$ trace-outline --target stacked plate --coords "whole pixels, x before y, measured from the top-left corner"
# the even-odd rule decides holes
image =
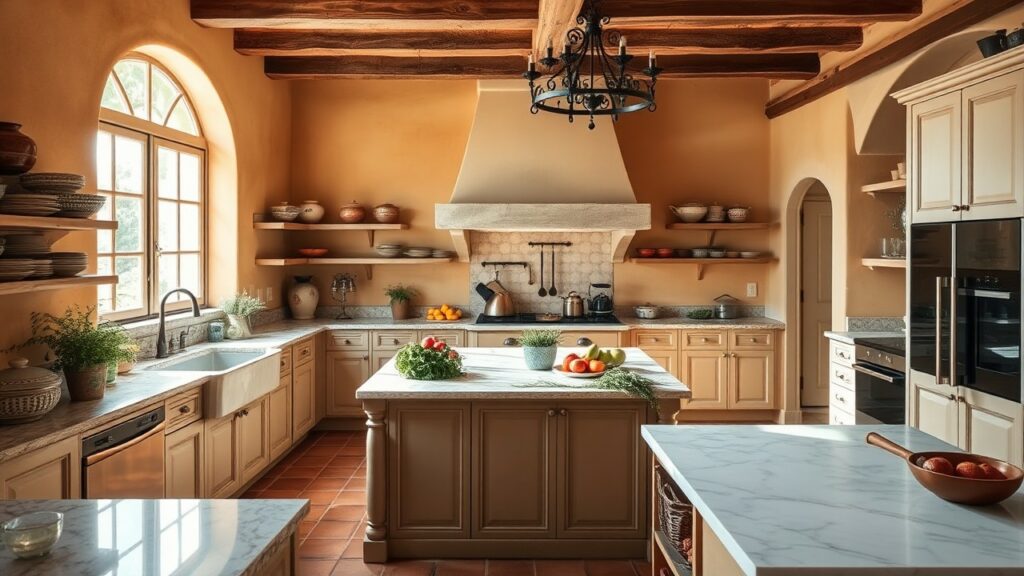
[[[0,199],[0,213],[30,216],[48,216],[54,214],[60,210],[57,194],[41,193],[17,193],[9,192]]]
[[[72,193],[76,192],[85,186],[86,180],[84,176],[76,174],[66,173],[57,173],[40,172],[24,174],[20,177],[20,182],[23,188],[35,191],[42,191],[65,192]]]
[[[48,258],[38,258],[32,260],[33,264],[33,273],[27,278],[32,279],[41,279],[53,277],[54,273],[53,261]]]
[[[82,194],[63,192],[58,196],[58,203],[60,210],[57,215],[59,216],[73,218],[86,218],[90,217],[100,210],[104,205],[106,201],[106,197],[92,194]]]
[[[0,260],[0,281],[12,281],[23,280],[31,275],[36,271],[33,259],[12,259],[6,258]]]
[[[387,258],[394,258],[400,256],[404,247],[400,244],[380,244],[375,247],[376,252],[381,256]]]
[[[404,251],[404,255],[408,257],[415,258],[428,258],[432,257],[433,249],[429,247],[410,247]]]
[[[52,271],[55,276],[62,277],[70,277],[75,276],[86,270],[87,266],[87,254],[79,252],[55,252],[48,255],[52,260]]]
[[[434,249],[432,252],[432,257],[437,258],[451,258],[454,254],[450,251],[439,249]]]
[[[23,235],[12,235],[7,237],[4,252],[4,256],[10,258],[25,258],[48,257],[49,251],[49,247],[47,242],[43,236],[38,234],[25,234]]]

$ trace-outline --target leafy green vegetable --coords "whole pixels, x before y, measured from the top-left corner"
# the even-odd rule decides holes
[[[701,309],[693,309],[686,313],[687,317],[691,319],[705,320],[713,318],[713,312],[711,309],[703,308]]]
[[[406,378],[416,380],[443,380],[452,379],[462,375],[462,358],[455,350],[448,348],[442,351],[431,349],[426,349],[416,343],[410,343],[399,350],[396,359],[396,366],[400,374]]]
[[[557,330],[548,330],[528,329],[523,331],[519,339],[520,345],[524,347],[535,347],[544,348],[552,346],[557,346],[561,340],[561,332]]]

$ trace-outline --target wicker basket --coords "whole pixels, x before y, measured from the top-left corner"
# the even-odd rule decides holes
[[[657,480],[656,484],[660,503],[658,510],[660,529],[668,538],[672,546],[682,554],[685,559],[692,562],[693,511],[692,506],[659,467],[657,471]]]
[[[24,358],[15,358],[10,361],[11,368],[7,370],[0,370],[0,424],[13,424],[31,421],[42,417],[57,405],[61,397],[62,389],[60,376],[53,372],[43,368],[29,366],[28,360]]]
[[[0,424],[11,424],[29,422],[40,418],[52,410],[59,402],[61,395],[61,388],[59,387],[41,390],[31,395],[8,397],[0,396]]]

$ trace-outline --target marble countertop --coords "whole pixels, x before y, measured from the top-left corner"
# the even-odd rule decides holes
[[[785,328],[785,324],[777,320],[762,317],[742,318],[727,320],[692,320],[682,317],[668,317],[648,320],[631,317],[619,317],[622,324],[506,324],[475,324],[472,318],[449,322],[430,321],[420,318],[397,321],[386,318],[365,318],[346,320],[318,319],[306,321],[285,320],[259,327],[255,333],[262,334],[295,331],[306,336],[314,334],[322,330],[399,330],[404,329],[427,330],[464,330],[472,332],[517,331],[533,328],[553,328],[565,331],[602,331],[621,332],[633,329],[653,328],[694,330],[707,329],[766,329],[781,330]]]
[[[999,505],[973,508],[943,501],[918,484],[900,458],[865,443],[865,435],[873,430],[914,451],[956,449],[913,428],[893,425],[855,426],[747,426],[644,426],[641,433],[669,475],[685,493],[748,576],[777,576],[797,574],[828,576],[884,575],[889,576],[972,575],[998,576],[1024,574],[1024,489]]]
[[[525,366],[522,350],[518,348],[461,348],[466,375],[457,379],[442,381],[418,381],[405,379],[399,375],[393,358],[356,391],[356,399],[604,399],[623,397],[623,392],[595,388],[589,380],[573,378],[550,371],[529,370]],[[623,367],[650,379],[654,384],[656,396],[660,398],[690,398],[690,390],[638,348],[626,348],[627,358]],[[558,361],[571,351],[580,352],[582,348],[564,348],[559,350]]]
[[[6,547],[0,545],[0,574],[7,576],[99,576],[109,574],[140,576],[171,574],[188,574],[194,576],[255,575],[289,539],[308,510],[308,500],[27,500],[0,502],[0,522],[19,515],[40,510],[63,512],[64,516],[62,537],[47,556],[36,559],[16,559]]]
[[[878,332],[856,331],[826,331],[824,334],[826,338],[851,345],[855,344],[855,340],[861,338],[905,337],[905,332]]]

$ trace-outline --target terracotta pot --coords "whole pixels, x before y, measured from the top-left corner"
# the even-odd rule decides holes
[[[352,203],[344,205],[340,210],[339,215],[342,222],[348,224],[353,224],[362,222],[365,218],[366,214],[366,210],[359,204],[353,201]]]
[[[392,301],[391,303],[392,315],[394,320],[403,320],[409,318],[409,301],[405,300],[400,301]]]
[[[71,401],[81,401],[98,400],[104,396],[108,366],[103,363],[73,371],[69,370],[64,371],[70,395]]]
[[[37,150],[36,143],[28,136],[20,132],[21,124],[0,121],[0,175],[15,175],[27,172],[35,165]]]
[[[294,276],[296,283],[290,287],[288,302],[293,318],[299,320],[306,320],[314,318],[319,299],[319,293],[317,287],[311,283],[312,276]]]
[[[373,215],[377,222],[389,224],[398,222],[399,218],[400,210],[397,206],[388,203],[386,204],[378,205],[373,210]]]

